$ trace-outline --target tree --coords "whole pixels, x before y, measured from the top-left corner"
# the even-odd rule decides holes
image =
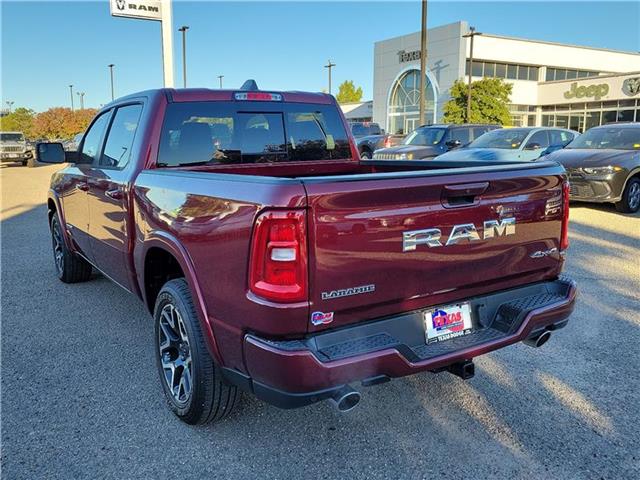
[[[349,80],[350,81],[344,81],[339,87],[339,91],[336,98],[339,103],[351,103],[360,102],[363,96],[363,92],[361,87],[355,88],[354,82]]]
[[[485,78],[481,80],[472,82],[471,113],[469,123],[495,123],[505,126],[511,125],[511,118],[508,107],[512,90],[512,85],[499,78]],[[457,80],[450,89],[451,99],[444,105],[444,122],[458,124],[467,123],[466,115],[468,84],[462,80]]]
[[[5,131],[14,131],[23,132],[26,137],[29,138],[33,135],[33,125],[35,113],[33,110],[22,107],[18,107],[11,113],[0,118],[0,130]]]
[[[55,107],[43,112],[37,114],[33,123],[33,133],[36,138],[59,139],[67,139],[85,130],[96,113],[96,109],[86,109],[71,111],[71,109],[63,107]]]

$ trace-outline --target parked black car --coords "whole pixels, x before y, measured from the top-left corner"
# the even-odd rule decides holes
[[[607,202],[614,203],[618,211],[625,213],[637,212],[640,208],[640,123],[608,124],[607,125],[591,128],[568,145],[564,149],[552,153],[544,158],[557,161],[565,167],[569,176],[571,200],[591,202]]]
[[[436,125],[424,126],[419,127],[411,133],[398,145],[394,147],[380,149],[374,152],[373,158],[383,160],[413,160],[433,158],[446,152],[467,144],[488,131],[501,128],[497,125],[481,124],[467,124],[461,125],[441,124]]]
[[[370,122],[351,122],[350,126],[353,137],[354,136],[361,159],[371,159],[375,150],[396,145],[405,137],[402,135],[393,135],[387,134],[380,127],[378,123]]]

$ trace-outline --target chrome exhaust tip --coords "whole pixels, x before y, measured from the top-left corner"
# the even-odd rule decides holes
[[[330,397],[330,401],[334,404],[338,411],[343,412],[347,412],[355,408],[359,402],[361,397],[360,393],[358,392],[348,385],[345,385],[337,391]]]
[[[524,342],[527,345],[536,348],[538,348],[545,344],[551,337],[551,332],[547,330],[539,335],[525,339]]]

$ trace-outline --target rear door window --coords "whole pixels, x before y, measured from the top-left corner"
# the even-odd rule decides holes
[[[538,144],[541,148],[545,148],[549,147],[549,143],[548,134],[546,130],[542,130],[534,133],[527,142],[527,145],[532,144]]]
[[[489,127],[475,127],[472,129],[473,133],[473,138],[474,140],[481,136],[483,134],[493,129]]]
[[[216,164],[263,163],[350,158],[351,154],[347,134],[341,119],[334,106],[313,104],[238,102],[181,102],[168,105],[163,127],[157,164],[165,166]]]
[[[114,168],[123,168],[128,162],[131,155],[131,151],[140,116],[142,109],[142,105],[136,104],[121,107],[117,109],[109,131],[103,152],[99,162],[100,166]]]
[[[550,140],[550,144],[553,146],[564,146],[573,140],[574,136],[572,133],[566,131],[558,130],[549,130]]]
[[[450,133],[450,141],[459,141],[461,145],[465,145],[470,142],[470,129],[466,128],[453,128]]]

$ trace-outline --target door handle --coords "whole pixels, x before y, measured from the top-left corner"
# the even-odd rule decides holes
[[[77,183],[75,187],[76,189],[81,191],[86,192],[89,190],[89,185],[85,183]]]
[[[120,188],[116,188],[116,189],[107,190],[105,193],[106,196],[112,199],[117,200],[121,200],[123,197],[123,192]]]
[[[442,196],[442,204],[446,207],[460,207],[478,204],[478,197],[484,193],[489,187],[489,182],[477,182],[479,183],[474,183],[454,185],[447,185],[443,187]]]
[[[486,191],[489,186],[489,182],[478,182],[480,183],[475,183],[456,185],[449,185],[444,187],[444,193],[447,198],[452,198],[468,196],[475,196],[480,195]]]

